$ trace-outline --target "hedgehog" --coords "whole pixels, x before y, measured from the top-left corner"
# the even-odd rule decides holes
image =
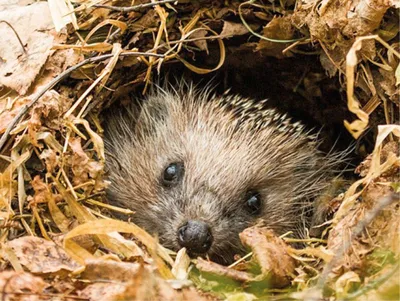
[[[315,200],[330,184],[340,156],[333,153],[326,154],[318,150],[319,143],[318,134],[313,134],[298,122],[294,122],[286,115],[267,107],[267,100],[259,101],[227,93],[219,97],[209,88],[200,89],[188,84],[177,87],[157,87],[135,105],[112,110],[105,119],[106,171],[110,184],[107,190],[107,200],[113,204],[133,210],[132,221],[157,237],[162,245],[176,251],[184,247],[192,257],[204,256],[225,264],[231,262],[235,254],[241,254],[245,251],[239,240],[239,233],[248,227],[261,223],[279,235],[290,232],[297,237],[303,237],[315,211]]]

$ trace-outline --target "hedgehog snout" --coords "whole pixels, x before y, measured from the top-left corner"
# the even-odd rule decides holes
[[[179,227],[177,235],[178,237],[178,242],[181,247],[187,248],[189,253],[196,254],[204,254],[210,249],[213,242],[213,238],[210,226],[206,223],[202,221],[194,220],[190,220],[186,222],[186,223]]]

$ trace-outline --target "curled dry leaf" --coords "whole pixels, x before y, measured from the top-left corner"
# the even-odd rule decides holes
[[[64,242],[65,249],[72,254],[78,258],[76,259],[83,261],[91,258],[90,254],[83,254],[84,256],[80,258],[77,252],[82,249],[74,245],[72,239],[78,236],[88,234],[107,234],[109,241],[107,247],[112,250],[113,250],[119,255],[126,257],[143,256],[143,251],[132,241],[127,240],[115,232],[131,233],[147,247],[151,254],[158,254],[160,257],[171,265],[174,263],[165,248],[158,244],[156,240],[148,233],[134,224],[130,224],[122,221],[114,220],[99,220],[97,221],[88,222],[75,228],[66,235]],[[156,262],[159,272],[166,278],[172,278],[172,273],[163,261],[157,261]]]
[[[254,258],[260,267],[261,269],[261,275],[256,277],[259,279],[262,278],[268,278],[272,286],[277,287],[283,287],[289,284],[295,269],[295,263],[288,253],[288,247],[284,241],[275,235],[273,231],[265,228],[251,227],[239,234],[241,240],[244,245],[250,247],[252,250]]]
[[[353,283],[360,283],[361,281],[359,275],[352,271],[350,271],[340,276],[338,280],[336,281],[335,286],[337,298],[339,300],[343,299],[347,294],[352,287]]]
[[[96,179],[103,171],[103,164],[90,159],[86,152],[83,149],[81,143],[81,138],[70,138],[69,144],[73,152],[73,156],[71,161],[72,171],[74,175],[73,181],[75,185],[86,183],[90,178]]]
[[[344,254],[337,258],[335,265],[329,277],[333,278],[347,272],[353,272],[362,273],[365,266],[372,263],[368,255],[373,251],[380,250],[387,253],[399,254],[398,242],[399,242],[398,230],[400,226],[398,204],[394,203],[380,212],[375,210],[383,196],[387,196],[396,192],[392,184],[400,182],[399,168],[400,164],[398,141],[389,142],[383,146],[383,141],[391,131],[397,140],[400,135],[399,126],[381,126],[374,151],[357,169],[364,177],[352,185],[346,193],[348,203],[340,207],[340,215],[336,214],[334,222],[328,238],[328,249],[335,254]],[[365,224],[362,234],[357,237],[353,237],[352,233],[372,212],[376,215],[370,224]],[[363,185],[361,189],[356,189],[359,185]]]
[[[80,267],[80,265],[69,257],[61,247],[57,246],[54,242],[46,240],[45,239],[31,236],[26,236],[7,242],[6,246],[12,249],[19,260],[21,265],[33,273],[39,274],[52,273],[57,273],[65,271],[73,271]]]
[[[184,280],[188,278],[188,271],[190,263],[190,259],[188,255],[187,256],[186,248],[182,248],[177,254],[176,259],[172,268],[172,272],[176,279],[180,280]]]
[[[63,113],[62,109],[62,105],[63,99],[61,99],[61,95],[54,90],[50,90],[45,93],[31,110],[31,117],[28,123],[28,129],[34,133],[40,130],[40,128],[42,125],[52,129],[59,129],[61,120],[60,121],[58,117]],[[33,136],[30,132],[30,136]]]
[[[54,172],[58,165],[58,157],[55,151],[51,149],[46,149],[40,154],[40,158],[44,160],[45,161],[46,169],[49,173],[50,173]]]
[[[44,289],[49,285],[41,279],[30,274],[25,272],[20,272],[6,271],[0,273],[0,288],[2,299],[3,300],[34,301],[44,300],[42,295]]]
[[[35,194],[33,198],[33,202],[36,204],[41,203],[47,203],[51,199],[55,201],[59,201],[61,196],[57,195],[57,196],[53,195],[50,189],[47,184],[43,182],[39,175],[38,175],[32,180],[31,185],[35,192]]]
[[[289,284],[294,274],[295,268],[294,260],[290,256],[287,250],[288,247],[282,239],[274,235],[273,231],[264,228],[252,227],[244,230],[239,236],[243,244],[251,248],[253,253],[254,260],[261,269],[261,274],[257,275],[250,272],[236,270],[213,262],[209,262],[199,258],[196,267],[201,271],[227,277],[240,282],[255,282],[267,280],[272,287],[283,287]]]

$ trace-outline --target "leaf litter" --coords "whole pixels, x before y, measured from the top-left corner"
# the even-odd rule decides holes
[[[399,148],[400,128],[398,124],[399,86],[399,50],[398,3],[394,1],[301,0],[264,3],[252,0],[245,2],[206,1],[202,4],[187,1],[119,2],[112,6],[102,1],[54,1],[17,4],[11,1],[0,6],[0,26],[3,42],[0,46],[1,84],[0,125],[1,138],[0,210],[1,258],[0,286],[4,300],[208,300],[212,299],[249,300],[270,298],[283,300],[316,298],[381,300],[398,299],[399,277]],[[281,58],[318,51],[320,64],[331,77],[338,77],[347,95],[348,110],[357,117],[343,123],[356,139],[372,124],[379,124],[374,149],[356,169],[360,178],[326,208],[332,215],[320,237],[297,241],[288,235],[280,237],[260,226],[245,230],[239,237],[250,252],[228,267],[201,258],[190,260],[184,249],[175,254],[161,246],[157,239],[132,223],[113,219],[111,212],[118,212],[128,217],[135,212],[107,204],[103,196],[107,183],[104,171],[104,150],[99,113],[120,95],[126,95],[144,82],[146,91],[154,74],[170,62],[180,63],[197,74],[207,74],[221,68],[226,61],[227,45],[231,39],[247,37],[240,46],[265,56]],[[211,56],[211,47],[218,49],[214,65],[202,65],[195,54],[203,52]],[[303,243],[303,249],[294,248],[291,243]],[[129,74],[124,73],[124,68],[130,68]]]

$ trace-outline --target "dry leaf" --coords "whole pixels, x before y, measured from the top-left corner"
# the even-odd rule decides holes
[[[81,298],[86,298],[91,301],[110,301],[115,300],[115,296],[123,293],[126,288],[126,284],[122,283],[94,283],[89,285],[83,290],[77,293]]]
[[[114,300],[133,300],[142,301],[163,300],[167,300],[165,299],[157,298],[158,292],[158,283],[162,282],[157,280],[155,274],[151,273],[141,264],[138,271],[131,280],[126,287],[125,291],[121,295],[116,296]]]
[[[73,181],[76,186],[80,184],[85,183],[91,178],[95,179],[102,174],[103,170],[103,164],[94,160],[90,159],[86,152],[82,148],[81,142],[81,138],[80,137],[76,138],[70,138],[69,144],[73,152],[73,156],[71,161],[72,171],[74,175]]]
[[[47,203],[49,199],[53,199],[54,197],[50,190],[50,189],[47,184],[43,182],[39,175],[38,175],[32,180],[31,184],[33,189],[34,189],[35,193],[33,200],[35,204],[43,203]]]
[[[179,280],[184,280],[188,279],[188,271],[190,263],[190,259],[188,255],[187,256],[186,248],[182,248],[177,254],[174,264],[172,268],[172,273],[178,281]]]
[[[278,237],[274,235],[273,231],[264,228],[252,227],[244,230],[239,236],[243,244],[251,248],[253,253],[253,259],[261,269],[261,273],[257,275],[249,272],[236,270],[236,269],[224,266],[198,258],[196,266],[200,271],[227,277],[240,282],[254,282],[267,281],[271,287],[283,287],[289,284],[294,275],[295,267],[294,261],[288,252],[288,246]]]
[[[361,281],[359,275],[352,271],[349,271],[339,277],[335,284],[336,295],[338,300],[340,300],[347,295],[353,284],[354,283],[360,283]]]
[[[2,299],[7,301],[11,300],[26,301],[37,301],[44,300],[42,294],[44,289],[50,285],[44,282],[41,278],[37,277],[25,272],[20,272],[6,271],[0,273],[0,288]]]
[[[208,299],[201,296],[196,290],[192,289],[175,290],[165,281],[151,272],[143,266],[141,269],[136,275],[126,286],[126,290],[122,293],[115,297],[114,301],[120,300],[143,301],[163,300],[164,301],[184,301],[189,300],[204,301]]]
[[[79,28],[74,11],[73,12],[74,8],[71,2],[70,1],[58,0],[48,0],[48,4],[50,9],[52,19],[55,26],[56,31],[58,32],[62,29],[68,24],[71,23],[73,24],[75,29],[78,30]]]
[[[222,31],[221,31],[220,35],[224,37],[227,36],[235,36],[247,34],[249,32],[247,28],[242,24],[244,23],[236,23],[228,21],[224,21],[224,23]]]
[[[0,45],[0,56],[3,62],[0,70],[0,84],[11,88],[17,91],[20,95],[24,95],[28,90],[48,58],[54,39],[53,35],[49,31],[53,26],[47,2],[37,2],[29,6],[19,7],[15,7],[6,11],[0,12],[0,20],[6,21],[11,24],[16,31],[22,42],[23,46],[19,43],[18,39],[12,29],[4,23],[0,23],[0,29],[2,33],[2,41]]]
[[[271,39],[282,40],[288,40],[293,38],[294,32],[294,28],[291,21],[290,17],[275,17],[263,28],[263,36]],[[257,50],[260,51],[265,55],[267,55],[279,57],[283,57],[282,50],[287,47],[287,43],[278,43],[265,40],[261,39],[257,46]]]
[[[80,275],[85,279],[92,280],[94,281],[99,280],[103,281],[106,280],[112,280],[118,282],[127,282],[133,279],[137,273],[141,270],[141,263],[120,262],[109,260],[97,259],[99,260],[88,260],[86,263],[84,272]],[[144,268],[151,270],[149,265]]]
[[[114,220],[98,220],[85,223],[75,228],[66,235],[64,245],[66,249],[70,248],[71,239],[78,236],[88,234],[108,234],[109,238],[113,238],[112,243],[115,244],[114,249],[117,247],[121,248],[118,254],[125,255],[137,256],[143,253],[136,253],[140,250],[133,241],[131,241],[124,239],[116,233],[117,231],[132,234],[148,248],[152,253],[157,254],[172,266],[173,262],[165,248],[158,244],[152,236],[142,229],[134,224],[130,224],[122,221]],[[168,268],[164,265],[157,266],[162,274],[167,274],[168,272],[172,275]],[[112,248],[113,246],[109,244],[108,248]],[[122,246],[129,249],[124,250]],[[72,248],[70,252],[74,251]],[[136,248],[132,247],[136,245]],[[126,254],[123,252],[129,252]],[[119,244],[115,243],[119,242]]]
[[[51,149],[46,149],[40,154],[40,158],[45,161],[46,166],[46,170],[50,173],[54,172],[58,165],[59,159],[55,151]]]
[[[137,21],[133,23],[129,29],[132,32],[142,31],[156,26],[159,21],[159,17],[156,11],[152,9],[147,11],[148,12]]]
[[[13,250],[22,265],[32,273],[56,273],[64,271],[74,271],[81,266],[70,258],[61,247],[57,246],[54,242],[46,240],[45,239],[31,236],[26,236],[7,242],[7,246]]]
[[[254,259],[256,260],[261,269],[261,275],[257,278],[263,277],[261,278],[267,277],[273,287],[283,287],[289,284],[295,269],[295,263],[288,253],[288,247],[285,242],[274,234],[272,230],[264,229],[266,228],[250,227],[239,234],[242,243],[252,249]]]
[[[192,42],[202,51],[206,51],[208,54],[208,47],[207,40],[203,39],[205,40],[199,40]],[[207,30],[197,30],[191,34],[191,39],[203,38],[204,37],[207,35]]]

